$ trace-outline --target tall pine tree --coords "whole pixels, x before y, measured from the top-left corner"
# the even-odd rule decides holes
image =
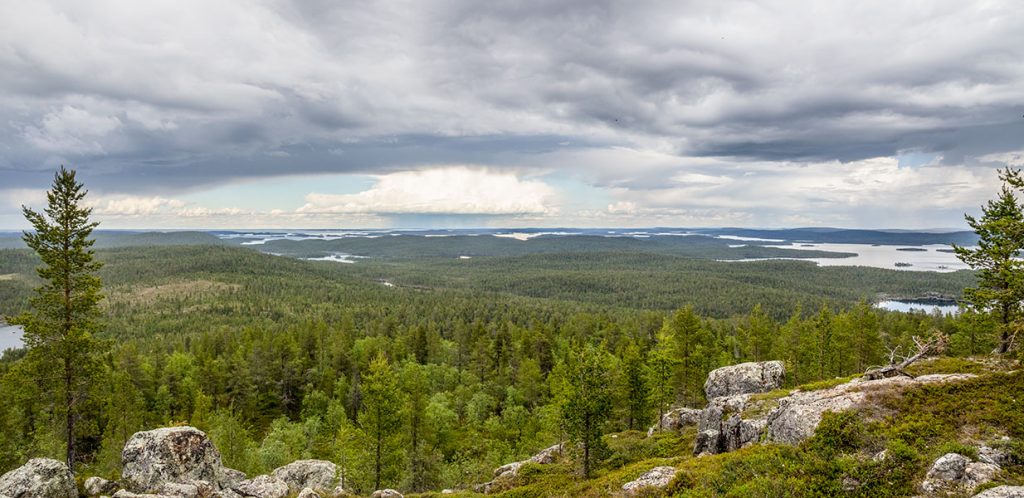
[[[42,392],[51,397],[56,417],[63,420],[67,464],[73,472],[76,458],[76,425],[81,415],[80,408],[98,371],[101,343],[92,335],[100,329],[98,303],[102,299],[100,278],[95,274],[103,265],[94,259],[92,232],[98,224],[89,220],[91,209],[81,205],[87,192],[76,178],[76,172],[62,167],[55,175],[52,187],[47,193],[47,205],[42,214],[23,206],[24,217],[32,224],[33,231],[23,233],[23,240],[39,257],[44,264],[37,269],[37,274],[44,282],[30,299],[30,310],[9,320],[11,324],[22,325],[30,363],[35,367]]]
[[[991,313],[998,321],[999,345],[997,351],[1004,354],[1009,350],[1015,328],[1021,313],[1021,303],[1024,298],[1024,263],[1018,258],[1024,247],[1024,214],[1011,187],[1022,188],[1024,183],[1019,170],[1006,169],[999,173],[1003,184],[999,196],[982,207],[981,219],[965,214],[968,225],[978,234],[979,241],[976,249],[954,245],[954,250],[958,258],[977,272],[977,287],[964,289],[964,300],[977,310]]]

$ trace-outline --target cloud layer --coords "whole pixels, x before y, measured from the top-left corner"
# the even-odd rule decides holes
[[[1024,117],[1024,18],[1014,1],[832,2],[775,0],[743,3],[646,1],[336,2],[267,0],[260,2],[0,2],[0,196],[44,187],[60,162],[76,167],[99,195],[174,199],[191,192],[288,175],[373,175],[381,183],[360,193],[307,191],[305,212],[377,214],[416,212],[543,216],[555,225],[610,216],[624,223],[688,220],[756,224],[789,218],[813,223],[886,224],[875,212],[907,210],[906,223],[948,225],[991,193],[992,168],[1020,164]],[[444,178],[451,165],[468,165],[488,175],[462,184]],[[591,202],[579,196],[608,200],[613,209],[570,208]],[[556,196],[557,185],[566,181],[592,188]],[[228,213],[224,207],[191,206],[191,214]],[[908,154],[928,157],[920,165],[900,166]],[[15,211],[0,202],[0,224]],[[502,198],[503,193],[526,191],[514,200]]]

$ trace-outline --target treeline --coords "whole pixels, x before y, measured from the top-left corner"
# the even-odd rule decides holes
[[[784,322],[775,321],[757,307],[745,317],[727,320],[703,319],[687,307],[670,314],[554,312],[524,320],[515,309],[495,310],[494,303],[480,302],[482,320],[465,321],[458,310],[450,314],[439,308],[397,320],[387,312],[359,319],[345,312],[339,321],[251,327],[221,327],[172,335],[143,336],[114,343],[76,435],[88,473],[116,475],[124,442],[136,430],[184,422],[207,431],[221,450],[227,465],[256,474],[300,458],[325,458],[339,463],[353,489],[372,490],[379,477],[381,485],[416,490],[463,486],[486,480],[494,466],[523,458],[566,437],[562,405],[575,382],[566,375],[572,358],[587,346],[599,349],[607,375],[610,406],[602,432],[647,428],[669,404],[701,405],[703,380],[710,369],[742,361],[780,358],[787,362],[789,385],[856,373],[885,361],[888,348],[908,345],[911,336],[938,329],[952,336],[953,354],[972,354],[992,349],[987,324],[972,316],[957,318],[877,312],[865,303],[840,313],[824,308],[809,317],[799,313]],[[14,467],[30,456],[61,453],[59,421],[50,419],[50,407],[38,406],[35,379],[26,376],[16,355],[8,355],[0,365],[5,402],[0,408],[0,470]],[[379,445],[382,457],[378,474],[375,456]]]

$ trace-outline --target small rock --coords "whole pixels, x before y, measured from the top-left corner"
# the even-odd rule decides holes
[[[267,475],[260,475],[248,480],[244,481],[231,489],[244,497],[265,498],[283,498],[288,495],[289,491],[288,484],[281,480]]]
[[[496,469],[493,474],[496,477],[500,477],[508,475],[513,476],[517,474],[519,469],[523,464],[525,462],[511,462],[513,463],[506,464]]]
[[[311,488],[307,487],[302,489],[298,494],[297,498],[321,498],[320,494],[319,494]]]
[[[563,450],[562,444],[556,444],[541,451],[527,461],[540,464],[551,464],[557,461],[561,455]]]
[[[110,481],[100,477],[93,476],[84,481],[83,486],[85,493],[89,496],[109,495],[115,492],[118,488],[118,484],[114,481]]]
[[[663,488],[671,482],[675,475],[677,469],[667,466],[660,466],[654,468],[640,476],[635,480],[624,484],[622,488],[627,494],[635,494],[645,488]]]
[[[845,476],[842,480],[842,489],[844,492],[851,493],[855,491],[861,487],[861,482],[857,479],[849,476]]]
[[[113,496],[113,498],[178,498],[178,497],[169,495],[159,494],[138,493],[134,493],[123,489],[116,492]]]
[[[446,488],[441,491],[441,494],[454,494],[454,490]]]
[[[667,431],[674,431],[679,430],[688,425],[699,425],[702,410],[683,407],[678,407],[670,410],[663,415],[661,421],[660,430]],[[647,434],[649,438],[655,432],[659,430],[659,425],[656,424],[650,427]]]
[[[964,484],[971,490],[982,484],[989,482],[1000,472],[1001,468],[997,465],[989,463],[979,462],[973,462],[966,465],[964,476]]]
[[[1007,451],[989,446],[983,445],[978,448],[979,459],[981,462],[988,463],[1000,466],[1005,466],[1011,464],[1011,455]]]
[[[966,468],[970,461],[967,457],[956,453],[947,453],[936,460],[926,475],[927,479],[939,479],[949,481],[959,481],[963,479],[966,471]]]
[[[974,498],[1024,498],[1024,486],[1000,486],[986,490],[974,496]]]
[[[304,488],[311,488],[315,490],[329,490],[342,483],[337,483],[338,469],[334,463],[322,460],[299,460],[274,470],[271,475],[287,483],[290,492],[295,493]]]
[[[77,498],[78,494],[73,477],[66,464],[56,460],[45,458],[36,458],[30,460],[22,466],[0,476],[0,496],[7,496],[13,498]]]
[[[404,498],[404,496],[399,492],[393,489],[384,489],[375,491],[371,496],[371,498]]]

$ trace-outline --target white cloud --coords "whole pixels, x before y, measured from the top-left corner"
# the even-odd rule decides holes
[[[375,185],[370,189],[354,194],[338,194],[311,193],[306,196],[307,203],[297,211],[301,213],[435,214],[502,215],[548,214],[554,212],[555,190],[540,180],[524,180],[509,172],[499,172],[476,168],[454,166],[415,171],[408,171],[379,176]]]
[[[152,197],[134,196],[116,196],[114,197],[99,197],[86,202],[93,207],[93,213],[99,216],[130,217],[149,216],[167,212],[168,209],[180,209],[186,207],[183,201],[156,196]]]
[[[105,150],[98,140],[121,127],[123,123],[117,117],[96,115],[84,109],[65,104],[61,109],[49,111],[37,125],[25,127],[23,131],[24,138],[33,145],[48,152],[80,154],[102,154]]]

